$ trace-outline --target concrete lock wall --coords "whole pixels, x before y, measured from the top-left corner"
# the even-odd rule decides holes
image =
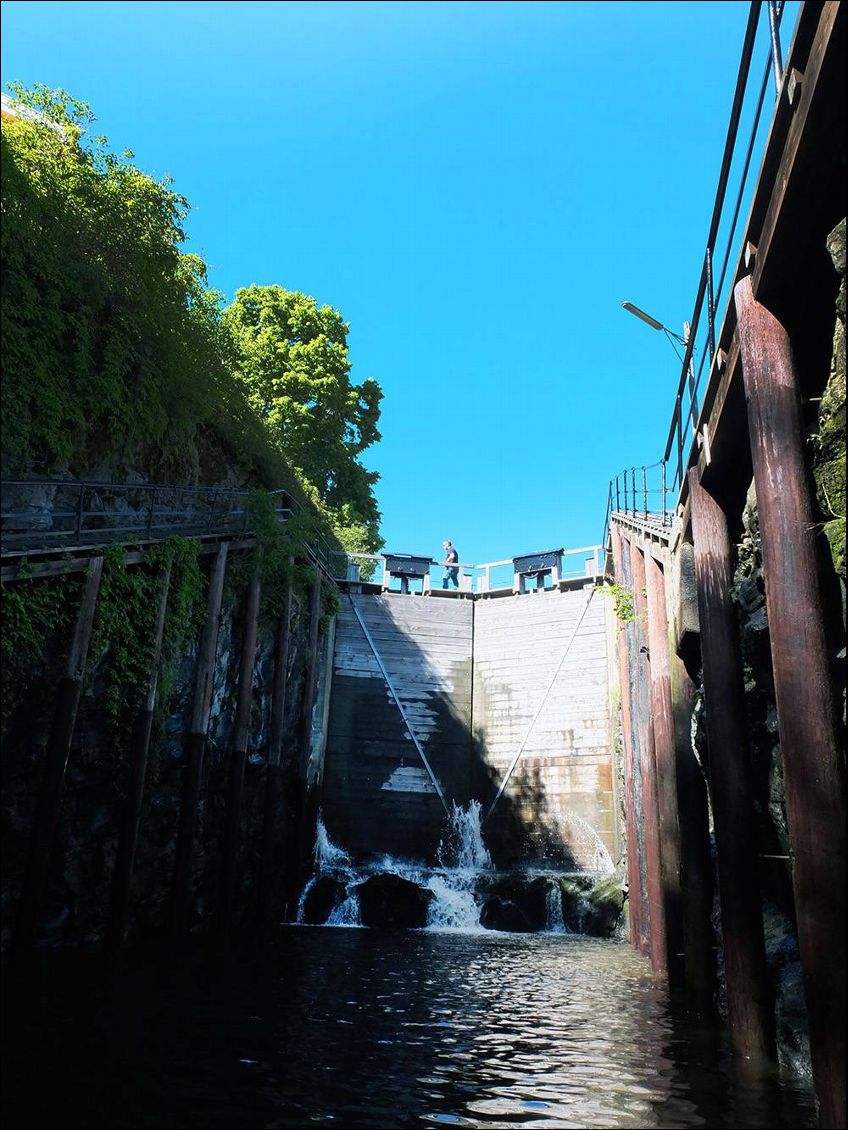
[[[331,838],[358,857],[387,853],[433,861],[445,828],[445,811],[410,732],[418,739],[448,806],[478,799],[487,814],[517,753],[521,753],[486,826],[486,841],[499,867],[537,861],[580,869],[599,869],[617,855],[610,706],[608,608],[603,596],[588,588],[479,599],[446,599],[396,594],[344,596],[337,622],[322,801],[324,819]],[[356,612],[362,617],[406,716],[397,707]]]

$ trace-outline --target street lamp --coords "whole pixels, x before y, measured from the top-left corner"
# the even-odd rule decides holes
[[[688,352],[688,368],[687,373],[689,389],[689,415],[693,437],[696,433],[698,413],[694,367],[694,350],[690,343],[691,328],[689,322],[684,322],[682,336],[670,330],[662,323],[632,303],[625,300],[622,304],[623,308],[654,329],[663,331],[681,362]],[[682,389],[678,393],[678,402],[675,412],[678,422],[679,448],[682,443],[681,433],[682,425],[681,413],[682,407],[681,401]],[[665,514],[665,460],[662,465],[663,483],[663,521]],[[678,352],[677,344],[684,346],[684,357]],[[678,459],[682,458],[679,450]],[[682,473],[679,468],[678,474]]]
[[[630,302],[626,301],[622,303],[623,308],[656,330],[662,330],[669,338],[674,340],[685,346],[688,344],[689,328],[688,323],[684,323],[684,336],[679,335],[670,330],[663,324]]]
[[[685,347],[689,346],[689,341],[691,328],[688,322],[683,323],[683,336],[669,330],[666,326],[632,303],[625,300],[622,304],[623,308],[656,330],[662,330],[666,336],[679,359],[683,362],[683,358],[678,351],[675,342]],[[690,417],[694,434],[697,429],[697,407],[694,368],[694,348],[689,354],[688,381],[690,393]]]

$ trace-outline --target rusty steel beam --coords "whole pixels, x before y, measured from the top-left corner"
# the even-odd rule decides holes
[[[635,808],[634,769],[631,698],[630,693],[630,663],[633,658],[629,654],[626,625],[617,617],[617,643],[624,763],[625,793],[625,819],[627,835],[627,862],[630,941],[638,949],[642,949],[643,914],[640,872],[640,858],[637,815]],[[627,589],[627,585],[623,559],[624,541],[617,524],[613,523],[610,528],[612,539],[616,586]]]
[[[659,825],[661,871],[667,951],[666,962],[670,985],[675,988],[683,984],[680,840],[677,788],[676,754],[671,692],[671,673],[665,576],[663,568],[651,552],[644,553],[647,607],[647,630],[650,661],[650,698],[654,732],[654,748]]]
[[[123,944],[127,923],[132,875],[138,838],[142,802],[161,661],[162,645],[172,567],[169,560],[162,575],[146,698],[134,721],[130,748],[127,792],[119,835],[118,847],[110,894],[110,909],[105,944],[106,952],[113,955]]]
[[[734,289],[760,526],[767,609],[789,830],[794,855],[793,879],[802,965],[809,1018],[812,1067],[823,1127],[846,1126],[845,963],[840,957],[845,937],[845,769],[837,742],[816,550],[816,527],[808,488],[801,400],[789,336],[779,321],[754,298],[750,277],[744,279]]]
[[[220,622],[223,587],[228,553],[228,543],[222,541],[213,565],[207,595],[207,615],[202,631],[195,674],[195,683],[191,727],[186,741],[187,753],[184,769],[180,815],[176,848],[173,887],[172,928],[176,938],[188,932],[192,897],[193,848],[207,731],[210,717],[216,647]]]
[[[224,838],[223,862],[218,926],[222,931],[230,928],[232,918],[239,844],[243,788],[248,742],[258,630],[258,621],[261,589],[260,574],[260,555],[257,551],[257,562],[246,594],[238,689],[230,758],[229,790]]]
[[[58,686],[53,719],[46,748],[44,782],[41,790],[15,929],[13,945],[16,952],[24,953],[33,945],[38,926],[38,918],[49,873],[51,856],[57,833],[68,758],[75,728],[104,562],[103,556],[91,560],[82,595],[64,675]]]
[[[706,724],[709,754],[709,773],[715,833],[729,1027],[732,1049],[737,1056],[761,1062],[773,1055],[773,1015],[768,987],[758,865],[745,712],[744,683],[736,610],[732,602],[733,557],[725,513],[700,482],[696,468],[688,473],[698,595]]]
[[[639,548],[631,544],[631,558],[636,634],[638,678],[641,688],[640,716],[637,721],[640,732],[642,796],[642,816],[644,832],[646,881],[647,888],[648,952],[653,970],[662,975],[668,974],[666,918],[663,891],[659,801],[655,747],[654,721],[651,715],[651,668],[648,645],[645,556]]]

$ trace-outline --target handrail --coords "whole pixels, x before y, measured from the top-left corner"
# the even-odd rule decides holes
[[[211,487],[161,483],[118,483],[113,481],[62,479],[39,476],[28,478],[3,478],[0,482],[4,499],[0,514],[4,552],[47,552],[89,542],[99,545],[123,541],[153,541],[175,533],[195,537],[249,532],[249,508],[243,503],[256,492],[247,488]],[[328,579],[334,580],[331,545],[320,536],[303,545],[307,557]],[[274,505],[273,512],[282,524],[295,512],[306,509],[288,490],[282,488],[266,492]],[[36,505],[24,499],[16,506],[8,501],[11,492],[34,492],[46,488],[53,493],[48,505]],[[124,505],[115,505],[118,498]]]
[[[472,590],[483,592],[502,591],[489,588],[490,572],[493,568],[513,565],[514,557],[482,563],[452,562],[447,564],[442,561],[430,558],[430,564],[439,568],[456,568],[471,571]],[[562,558],[574,557],[579,554],[592,555],[594,567],[591,572],[576,573],[568,576],[564,575],[562,579],[571,580],[585,579],[602,575],[601,560],[605,548],[600,544],[563,549]],[[394,555],[385,553],[371,554],[362,552],[333,550],[333,556],[343,557],[348,565],[359,560],[385,562],[386,558]],[[337,579],[348,579],[346,566],[344,572],[335,574]],[[421,554],[423,561],[428,559]]]

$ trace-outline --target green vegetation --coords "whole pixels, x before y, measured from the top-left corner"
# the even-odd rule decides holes
[[[162,580],[167,564],[171,566],[160,670],[160,709],[167,707],[173,685],[175,664],[199,632],[204,609],[205,582],[199,564],[197,543],[173,536],[154,548],[142,565],[127,567],[123,546],[113,546],[106,552],[89,655],[89,669],[101,668],[105,679],[104,699],[105,717],[120,747],[125,746],[134,718],[141,707],[147,691],[153,654],[155,621],[159,604]]]
[[[3,122],[2,133],[2,392],[3,444],[7,469],[51,471],[64,466],[80,478],[106,467],[117,480],[127,471],[142,472],[149,480],[209,484],[235,478],[258,488],[284,488],[320,510],[325,537],[333,530],[351,550],[379,548],[378,513],[372,491],[377,476],[359,465],[356,457],[378,438],[380,387],[370,378],[357,387],[349,382],[345,325],[339,313],[280,287],[242,289],[225,313],[222,294],[208,287],[205,262],[181,250],[189,204],[167,182],[153,179],[133,165],[132,153],[112,154],[104,138],[90,135],[91,110],[65,93],[40,86],[30,93],[15,87],[17,98],[40,116]]]
[[[620,622],[625,624],[633,622],[635,618],[634,594],[629,590],[616,584],[597,585],[596,588],[613,600],[615,615]]]
[[[70,637],[81,585],[80,573],[35,580],[28,579],[25,565],[15,583],[2,585],[2,631],[0,635],[0,652],[3,668],[2,691],[2,731],[4,735],[16,704],[31,695],[33,688],[45,673],[48,655],[65,654],[67,649],[63,642]]]
[[[378,476],[362,467],[357,458],[381,436],[377,428],[382,391],[371,377],[358,386],[351,383],[346,336],[349,328],[339,312],[327,306],[319,308],[312,298],[274,286],[240,288],[232,304],[223,313],[222,324],[229,332],[237,354],[236,370],[245,387],[251,407],[266,424],[273,443],[291,461],[313,497],[330,516],[336,529],[350,532],[348,548],[372,550],[379,544],[379,516],[373,491]]]
[[[846,579],[845,544],[846,530],[846,442],[845,438],[846,408],[845,327],[845,250],[846,224],[844,218],[828,238],[828,249],[841,280],[836,305],[836,321],[830,377],[820,405],[817,430],[813,438],[813,460],[818,504],[824,519],[823,527],[830,546],[835,569],[844,584]]]

